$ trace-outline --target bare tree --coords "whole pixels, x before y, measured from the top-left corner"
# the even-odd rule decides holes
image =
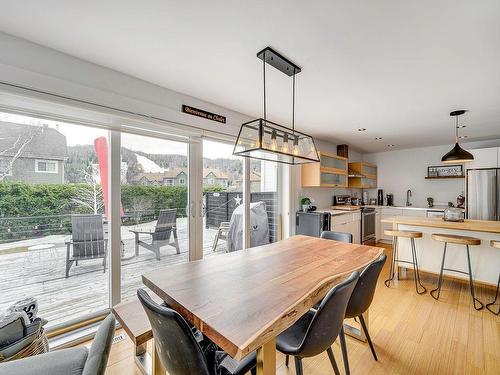
[[[142,216],[148,216],[148,215],[153,208],[153,203],[151,199],[138,196],[140,197],[134,197],[131,199],[130,206],[134,216],[135,216],[136,224],[139,224],[140,221]]]
[[[28,126],[25,131],[21,133],[13,143],[8,147],[6,149],[0,150],[0,158],[3,162],[2,168],[0,170],[0,181],[3,181],[6,177],[11,175],[15,161],[21,156],[26,148],[33,140],[37,136],[43,131],[43,126]]]
[[[102,187],[98,182],[99,180],[98,175],[88,171],[85,171],[84,179],[88,187],[84,186],[80,186],[77,188],[76,195],[70,200],[79,206],[87,208],[91,210],[95,214],[101,213],[104,206],[104,201]],[[92,167],[88,169],[92,171]]]

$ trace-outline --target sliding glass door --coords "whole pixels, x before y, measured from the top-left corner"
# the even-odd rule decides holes
[[[38,315],[48,320],[49,329],[108,312],[111,305],[135,296],[137,288],[144,286],[140,275],[152,270],[246,248],[243,241],[245,205],[250,203],[250,247],[276,241],[279,237],[278,182],[275,164],[235,157],[231,140],[204,139],[181,130],[168,134],[153,124],[145,123],[122,126],[119,118],[94,124],[90,118],[80,119],[46,115],[42,118],[0,113],[0,289],[0,314],[22,299],[35,298],[38,304]],[[249,179],[244,178],[244,165],[250,168]],[[246,187],[248,191],[248,202],[243,201]]]
[[[243,215],[244,211],[243,190],[243,158],[232,155],[234,144],[210,139],[203,139],[203,204],[204,210],[203,231],[203,243],[204,257],[243,249]]]
[[[189,248],[188,191],[189,185],[188,144],[159,138],[122,133],[121,140],[121,299],[128,299],[135,296],[138,288],[143,286],[141,275],[146,272],[170,265],[180,264],[189,261]]]
[[[48,328],[105,310],[109,307],[109,279],[106,204],[103,194],[101,170],[99,166],[102,157],[99,153],[99,144],[107,145],[108,131],[89,127],[31,117],[0,113],[0,288],[0,314],[20,300],[19,308],[30,302],[21,300],[36,298],[38,306],[38,315],[48,320]]]

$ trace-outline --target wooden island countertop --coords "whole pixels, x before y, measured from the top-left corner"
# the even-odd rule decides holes
[[[462,222],[455,222],[445,221],[441,218],[429,217],[416,217],[397,216],[383,219],[380,222],[406,225],[428,227],[448,229],[455,230],[466,231],[483,232],[500,234],[500,221],[472,220],[467,219]]]

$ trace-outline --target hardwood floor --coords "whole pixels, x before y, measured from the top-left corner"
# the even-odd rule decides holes
[[[389,258],[378,282],[376,294],[369,313],[369,330],[379,358],[378,363],[374,360],[367,344],[347,337],[351,374],[498,374],[500,370],[500,318],[485,310],[477,312],[473,309],[467,284],[456,280],[445,280],[440,300],[436,301],[427,293],[420,296],[415,293],[412,273],[408,272],[407,279],[399,281],[397,286],[386,288],[383,283],[388,274]],[[113,375],[141,375],[140,371],[135,367],[132,355],[133,348],[130,339],[126,339],[113,345],[106,374]],[[308,375],[334,374],[326,355],[325,353],[316,357],[304,359],[304,373]],[[284,365],[284,356],[278,353],[277,363],[278,369],[277,373],[282,375],[295,374],[293,360],[289,369]],[[478,299],[487,303],[493,298],[494,290],[482,286],[477,288]],[[437,283],[437,277],[430,275],[425,275],[421,279],[429,291]],[[342,359],[339,343],[332,345],[335,356],[343,374]],[[386,245],[386,252],[389,256],[389,249]]]

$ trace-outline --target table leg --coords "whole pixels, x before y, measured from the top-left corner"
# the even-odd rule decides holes
[[[362,328],[360,322],[357,326],[353,326],[349,324],[345,323],[344,324],[344,330],[345,334],[364,342],[367,342],[367,339],[365,333]],[[362,314],[366,323],[368,329],[369,316],[368,318],[369,309]]]
[[[155,343],[153,338],[152,343],[152,374],[155,375],[166,375],[166,371],[161,362],[159,358]]]
[[[135,354],[134,358],[137,366],[143,375],[151,375],[152,373],[152,364],[151,357],[147,351],[146,343],[134,347]]]
[[[257,350],[257,375],[276,375],[276,341],[274,337],[270,340]]]
[[[162,365],[158,355],[154,341],[154,339],[151,340],[152,347],[152,351],[151,355],[147,352],[146,343],[135,347],[135,362],[139,369],[143,375],[166,375],[166,371]]]

